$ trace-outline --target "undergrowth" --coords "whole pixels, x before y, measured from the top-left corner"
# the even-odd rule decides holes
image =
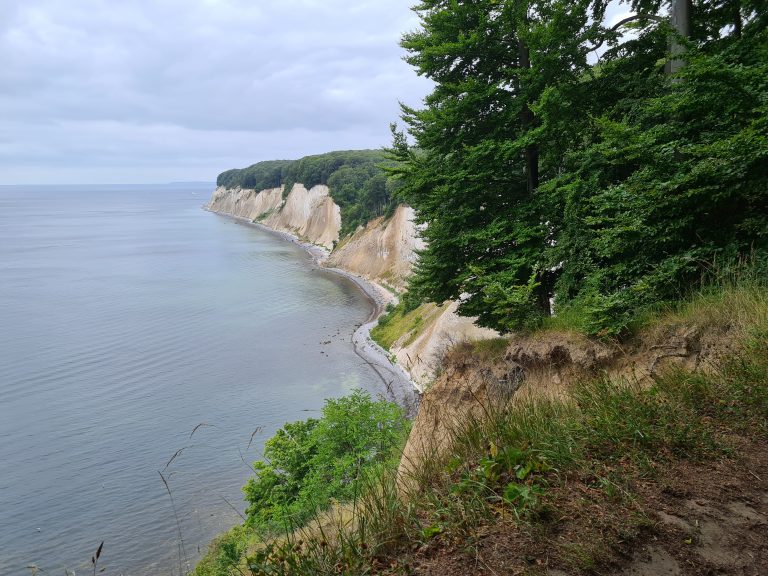
[[[641,331],[657,324],[659,319],[697,324],[701,326],[748,327],[768,321],[768,259],[764,253],[755,253],[740,260],[716,263],[709,266],[699,282],[677,300],[645,305],[635,309],[610,321],[601,317],[597,304],[589,300],[574,300],[562,306],[555,305],[555,315],[544,319],[535,331],[573,331],[592,336],[613,339],[628,340]]]
[[[768,434],[768,297],[753,285],[727,286],[670,311],[659,322],[717,322],[722,327],[736,328],[737,342],[729,357],[699,373],[671,369],[647,384],[594,378],[575,384],[568,399],[521,398],[504,405],[483,405],[482,416],[470,417],[452,427],[449,451],[425,450],[415,466],[405,466],[399,475],[393,465],[380,465],[370,472],[353,502],[329,515],[316,514],[304,527],[262,539],[240,527],[215,543],[195,573],[200,576],[330,574],[414,574],[416,563],[444,550],[471,556],[488,530],[512,531],[524,542],[546,542],[550,562],[574,573],[587,573],[606,563],[614,549],[624,546],[651,524],[633,490],[636,483],[651,480],[678,462],[730,458],[735,452],[734,436],[765,442]],[[494,354],[503,348],[497,343],[487,345]],[[553,537],[565,530],[569,537]],[[567,533],[569,524],[579,528]]]

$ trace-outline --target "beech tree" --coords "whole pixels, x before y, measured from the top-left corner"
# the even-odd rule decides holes
[[[766,11],[764,2],[696,1],[687,15],[689,26],[675,31],[668,16],[673,4],[650,0],[630,2],[635,15],[611,27],[603,23],[607,2],[425,0],[415,7],[423,26],[402,38],[407,61],[436,84],[421,109],[404,107],[402,118],[415,145],[410,147],[405,133],[395,133],[391,154],[400,162],[395,172],[402,178],[401,197],[415,208],[429,246],[421,255],[410,289],[418,297],[436,301],[461,298],[460,313],[479,317],[479,323],[505,331],[535,326],[549,313],[549,301],[554,295],[559,310],[580,306],[585,329],[593,333],[621,334],[640,308],[678,295],[718,258],[736,258],[750,250],[762,250],[766,237],[766,161]],[[684,44],[686,67],[668,65],[683,54],[670,46],[670,37]],[[634,26],[635,38],[623,40],[621,31]],[[589,60],[599,47],[601,54],[594,65]]]
[[[600,26],[590,19],[590,3],[557,1],[525,2],[424,0],[415,9],[422,19],[423,29],[405,36],[402,43],[408,52],[407,61],[437,85],[421,110],[404,107],[403,119],[416,142],[416,151],[408,148],[403,137],[396,138],[393,153],[402,162],[399,170],[405,184],[400,195],[416,208],[419,220],[428,225],[424,233],[429,247],[420,257],[412,289],[436,301],[464,296],[460,312],[479,316],[481,324],[505,328],[534,323],[539,316],[548,312],[553,276],[544,266],[543,253],[552,241],[553,207],[539,192],[540,180],[556,171],[567,133],[542,147],[542,126],[533,108],[548,86],[557,83],[576,85],[587,68],[588,41],[596,36]]]

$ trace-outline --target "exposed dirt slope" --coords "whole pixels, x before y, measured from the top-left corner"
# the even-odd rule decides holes
[[[643,334],[634,342],[623,347],[593,340],[579,334],[563,332],[548,332],[525,336],[514,336],[509,339],[505,353],[492,359],[476,357],[470,346],[456,347],[445,356],[442,365],[442,373],[424,395],[403,455],[400,471],[405,475],[426,456],[430,456],[445,447],[451,429],[471,415],[479,417],[488,403],[548,397],[568,397],[568,388],[580,380],[601,374],[643,383],[665,370],[675,367],[706,370],[732,349],[735,335],[725,326],[718,330],[705,326],[665,323]]]
[[[683,463],[663,474],[661,482],[648,482],[640,487],[640,493],[649,514],[655,523],[653,535],[633,550],[632,561],[620,571],[625,576],[711,574],[756,575],[768,574],[768,446],[743,444],[738,459],[721,461],[707,465]]]
[[[604,498],[598,488],[590,488],[590,478],[574,478],[557,494],[562,516],[554,519],[540,532],[530,530],[515,521],[514,517],[501,518],[493,525],[481,527],[474,535],[471,554],[467,552],[468,546],[423,546],[410,559],[410,573],[422,576],[507,575],[545,576],[574,576],[586,574],[625,576],[762,576],[768,573],[768,448],[764,445],[752,444],[743,448],[738,457],[700,465],[682,462],[660,472],[657,478],[634,487],[637,495],[635,503],[636,525],[623,527],[624,533],[615,533],[619,517],[613,517],[612,502]],[[552,545],[565,546],[569,554],[555,558]]]
[[[655,467],[653,474],[636,473],[630,486],[617,485],[617,493],[611,496],[590,470],[574,473],[565,472],[550,494],[552,508],[557,516],[538,518],[535,530],[511,517],[502,516],[491,523],[481,523],[473,534],[471,547],[443,540],[419,549],[409,560],[414,574],[449,576],[464,574],[513,574],[565,576],[588,574],[615,574],[623,576],[768,575],[768,445],[746,432],[725,431],[730,448],[720,457],[702,462],[668,455],[666,468]],[[718,366],[737,349],[743,335],[734,321],[721,324],[662,321],[623,347],[594,341],[578,334],[546,332],[529,337],[512,337],[504,348],[484,349],[467,345],[455,347],[446,357],[443,374],[425,394],[401,462],[400,483],[406,489],[424,460],[435,459],[449,447],[453,431],[471,416],[482,421],[489,406],[519,403],[549,397],[569,398],[569,389],[581,380],[602,374],[635,382],[648,389],[655,378],[677,369],[721,375]],[[631,468],[632,464],[618,460],[615,470]],[[617,504],[624,488],[634,495]]]
[[[459,316],[456,312],[459,303],[453,302],[433,317],[429,317],[417,337],[412,338],[410,333],[405,334],[392,346],[391,351],[397,362],[410,373],[414,381],[423,386],[430,384],[439,370],[447,350],[458,343],[489,339],[499,336],[496,331],[475,325],[473,318]]]

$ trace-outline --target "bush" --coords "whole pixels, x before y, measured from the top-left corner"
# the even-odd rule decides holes
[[[249,506],[246,512],[248,525],[254,528],[269,529],[288,528],[301,525],[316,511],[327,508],[333,500],[344,501],[354,498],[367,471],[390,458],[394,448],[400,444],[406,431],[406,422],[403,410],[395,404],[384,400],[374,400],[364,391],[356,390],[350,396],[326,400],[321,419],[308,419],[287,424],[265,443],[264,461],[257,461],[254,465],[256,476],[250,479],[243,489]]]

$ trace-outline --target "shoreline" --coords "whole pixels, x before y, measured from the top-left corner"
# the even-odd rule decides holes
[[[204,204],[203,209],[213,214],[227,218],[244,225],[251,226],[299,246],[309,255],[316,270],[340,276],[355,284],[371,304],[372,309],[367,320],[354,330],[351,339],[354,351],[365,363],[369,365],[380,378],[389,399],[403,407],[410,417],[415,417],[422,388],[412,380],[409,373],[399,365],[392,362],[389,353],[375,342],[370,335],[370,331],[377,325],[378,319],[383,313],[387,305],[397,301],[396,297],[378,284],[344,269],[327,267],[323,266],[323,262],[330,256],[330,251],[323,247],[303,241],[294,235],[283,231],[275,230],[263,224],[241,217],[213,211]]]

